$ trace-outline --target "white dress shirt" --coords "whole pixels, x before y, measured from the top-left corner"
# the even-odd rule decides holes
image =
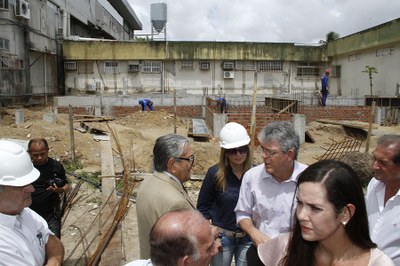
[[[151,263],[151,259],[147,259],[149,260],[136,260],[126,264],[123,266],[153,266],[152,261]]]
[[[252,168],[245,173],[240,190],[238,202],[235,209],[237,223],[246,218],[251,219],[255,227],[271,238],[275,237],[283,233],[290,231],[291,218],[294,213],[294,209],[292,210],[292,206],[294,206],[294,195],[297,183],[297,176],[308,166],[295,161],[292,175],[287,181],[279,182],[272,176],[266,172],[265,165],[262,164]]]
[[[29,208],[25,208],[20,215],[8,215],[0,213],[0,265],[43,265],[45,260],[45,248],[49,235],[54,235],[48,228],[46,221],[40,216]]]
[[[400,189],[396,195],[391,198],[384,204],[385,188],[386,188],[385,184],[373,178],[372,178],[368,186],[366,198],[366,203],[369,222],[370,234],[372,240],[377,244],[379,249],[386,253],[395,263],[395,265],[400,265]]]

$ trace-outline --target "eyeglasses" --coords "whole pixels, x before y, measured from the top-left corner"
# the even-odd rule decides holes
[[[174,159],[179,160],[184,160],[189,162],[189,163],[191,167],[194,163],[195,159],[194,155],[190,156],[189,158],[179,157],[174,157]]]
[[[272,157],[281,152],[282,151],[276,150],[272,150],[262,147],[262,151],[264,155]]]
[[[249,148],[248,150],[248,146],[242,146],[240,147],[231,149],[227,149],[226,152],[227,153],[232,155],[233,154],[237,154],[239,152],[240,154],[244,154],[248,152]]]

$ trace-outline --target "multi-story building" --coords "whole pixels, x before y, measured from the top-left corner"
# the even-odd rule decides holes
[[[1,79],[0,88],[1,104],[16,103],[22,103],[34,96],[48,96],[64,94],[64,69],[62,49],[63,41],[74,36],[120,40],[129,40],[133,38],[135,30],[142,30],[142,24],[128,3],[124,0],[116,0],[112,2],[117,12],[124,14],[122,22],[118,21],[114,16],[97,1],[63,0],[1,0],[0,5],[0,75]]]
[[[172,90],[194,94],[230,94],[251,95],[255,86],[260,94],[290,94],[296,91],[314,92],[316,83],[318,87],[325,69],[331,69],[330,90],[331,95],[363,97],[370,94],[370,83],[368,74],[364,72],[367,65],[375,67],[379,72],[373,76],[374,89],[372,94],[382,96],[395,95],[396,84],[400,83],[398,76],[400,72],[400,34],[400,18],[321,45],[298,45],[291,43],[206,42],[161,41],[128,42],[82,41],[69,41],[64,43],[65,77],[66,94],[75,95],[99,92],[103,95],[130,95],[143,92],[167,93]]]
[[[400,67],[400,19],[396,19],[369,29],[324,44],[314,45],[298,45],[294,43],[206,42],[190,42],[161,40],[135,39],[135,32],[143,27],[126,0],[107,1],[122,18],[121,23],[97,1],[63,0],[2,0],[0,4],[0,47],[1,69],[0,95],[2,104],[19,102],[23,103],[31,99],[56,95],[80,95],[98,93],[105,95],[130,95],[140,93],[168,94],[171,90],[198,95],[228,94],[251,95],[255,87],[259,94],[291,94],[298,91],[313,92],[316,85],[320,87],[320,79],[325,69],[331,69],[330,86],[331,95],[362,97],[371,94],[368,75],[364,71],[366,66],[373,66],[378,70],[373,79],[374,86],[373,95],[394,96],[398,90]]]

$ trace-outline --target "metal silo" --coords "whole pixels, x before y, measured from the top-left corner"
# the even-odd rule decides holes
[[[167,20],[167,7],[166,3],[154,3],[150,5],[150,14],[152,27],[159,33],[163,30],[166,24]]]

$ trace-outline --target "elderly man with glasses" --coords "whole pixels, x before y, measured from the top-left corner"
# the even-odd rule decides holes
[[[189,180],[194,162],[194,153],[188,139],[182,136],[173,134],[168,134],[157,139],[153,151],[154,156],[153,161],[155,170],[152,176],[146,178],[139,187],[136,204],[139,234],[140,252],[140,259],[146,259],[150,258],[150,250],[149,235],[152,227],[160,216],[171,211],[181,209],[195,209],[195,205],[190,198],[183,184],[185,181]]]
[[[235,210],[236,214],[237,222],[242,229],[251,237],[253,244],[248,250],[247,255],[247,265],[263,265],[257,254],[257,246],[283,233],[290,231],[291,223],[292,205],[297,182],[297,177],[307,166],[298,162],[297,157],[300,144],[299,137],[296,133],[292,124],[286,121],[278,121],[269,124],[262,129],[258,136],[262,149],[262,156],[264,163],[252,168],[245,173],[240,190],[239,197]]]

